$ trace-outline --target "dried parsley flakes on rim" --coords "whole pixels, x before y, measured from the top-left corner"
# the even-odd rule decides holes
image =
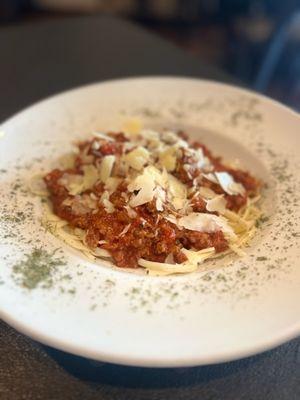
[[[52,252],[47,252],[46,250],[39,248],[34,248],[30,254],[26,254],[23,260],[22,260],[13,266],[13,272],[16,278],[16,281],[24,287],[28,289],[33,289],[41,284],[43,288],[50,288],[53,284],[53,274],[56,270],[58,266],[61,266],[66,264],[63,258],[56,256],[57,249]]]

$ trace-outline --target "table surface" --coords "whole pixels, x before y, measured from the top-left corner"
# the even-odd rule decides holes
[[[168,369],[154,369],[127,367],[95,362],[40,345],[0,322],[0,400],[29,399],[72,399],[89,400],[95,399],[166,400],[170,399],[239,400],[281,399],[300,400],[300,339],[296,339],[269,352],[246,359],[219,365],[190,368]],[[186,54],[172,45],[127,22],[109,17],[80,17],[0,28],[0,49],[1,53],[0,72],[0,121],[31,103],[51,94],[76,86],[101,80],[140,75],[184,75],[233,82],[226,74]]]

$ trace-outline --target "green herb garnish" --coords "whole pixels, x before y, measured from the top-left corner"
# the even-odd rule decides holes
[[[28,289],[34,289],[41,283],[43,287],[47,288],[51,287],[53,283],[53,274],[58,266],[64,265],[66,264],[64,260],[55,256],[56,251],[49,253],[45,250],[40,248],[36,248],[29,254],[25,255],[25,259],[21,261],[13,266],[13,271],[16,276],[17,281],[24,287]]]

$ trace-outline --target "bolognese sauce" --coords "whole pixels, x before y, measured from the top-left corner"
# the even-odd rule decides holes
[[[139,259],[160,262],[183,263],[187,261],[187,256],[183,249],[198,251],[203,249],[214,248],[217,254],[227,250],[229,245],[228,233],[222,221],[222,209],[238,213],[258,191],[259,181],[245,171],[226,166],[220,157],[216,157],[201,143],[188,141],[187,134],[167,132],[158,133],[148,130],[135,137],[119,132],[95,135],[92,139],[77,143],[78,152],[74,157],[71,168],[55,169],[43,177],[50,194],[50,200],[54,214],[69,223],[70,227],[84,230],[84,243],[91,249],[99,248],[108,251],[117,266],[125,268],[137,268]],[[203,215],[207,216],[203,225],[190,228],[192,216],[203,219]]]

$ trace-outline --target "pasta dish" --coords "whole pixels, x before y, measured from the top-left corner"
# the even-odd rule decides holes
[[[113,132],[106,133],[95,132],[91,139],[77,143],[77,151],[65,157],[61,167],[53,170],[43,177],[48,192],[48,205],[42,222],[52,233],[88,256],[110,259],[120,268],[145,268],[149,274],[164,275],[196,271],[205,260],[230,252],[244,255],[243,248],[255,233],[255,224],[261,213],[256,205],[259,198],[260,181],[248,173],[224,162],[220,157],[216,156],[202,143],[190,141],[185,132],[163,131],[141,129],[135,133]]]

